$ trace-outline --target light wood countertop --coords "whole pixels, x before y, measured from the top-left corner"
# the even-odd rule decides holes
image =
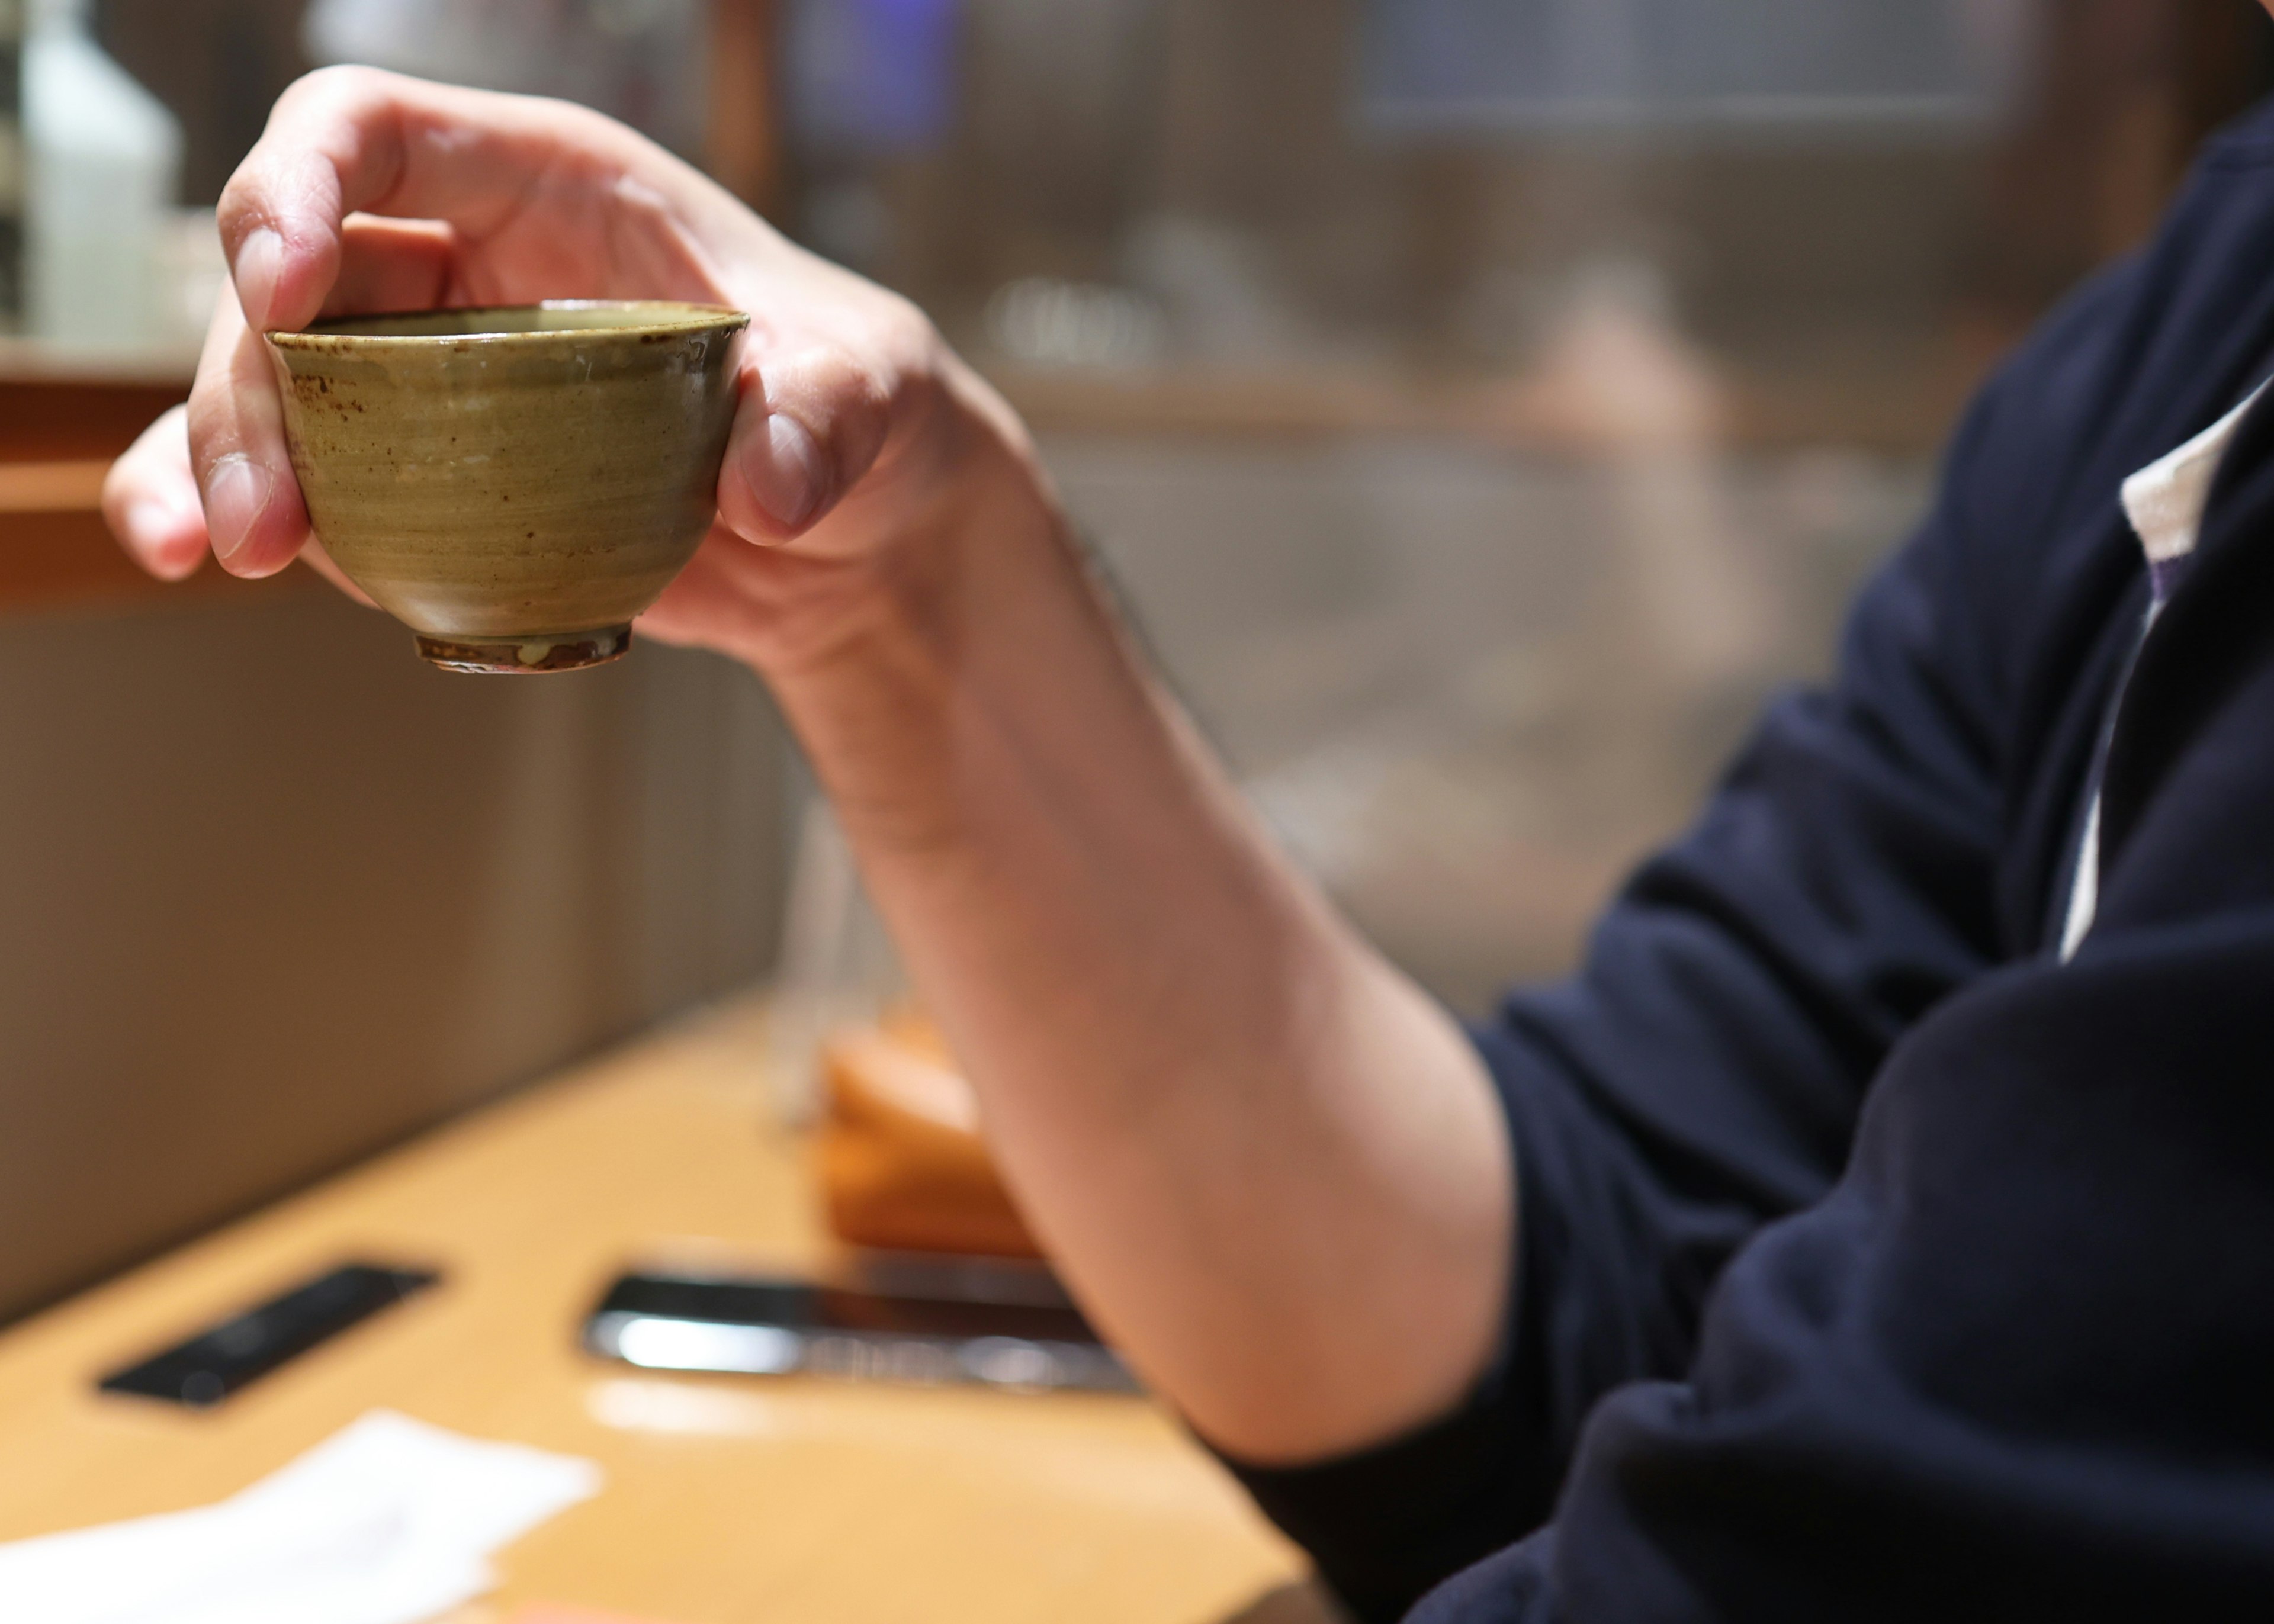
[[[608,1474],[604,1492],[537,1530],[502,1556],[503,1588],[478,1614],[495,1618],[533,1600],[606,1608],[677,1624],[905,1624],[916,1620],[1156,1624],[1324,1618],[1296,1581],[1302,1566],[1222,1472],[1156,1406],[1138,1399],[888,1388],[812,1380],[664,1377],[599,1361],[576,1348],[581,1316],[620,1264],[688,1250],[756,1263],[816,1266],[825,1255],[797,1139],[768,1125],[757,1008],[731,1005],[472,1116],[0,1334],[0,1539],[207,1503],[239,1489],[373,1408],[389,1407],[473,1436],[517,1440],[598,1460]],[[374,1318],[202,1414],[94,1391],[94,1379],[353,1254],[440,1267],[445,1285]]]

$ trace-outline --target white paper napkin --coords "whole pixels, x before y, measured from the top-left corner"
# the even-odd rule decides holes
[[[473,1440],[392,1412],[376,1410],[256,1485],[215,1506],[0,1545],[0,1618],[22,1624],[416,1624],[483,1594],[494,1584],[488,1555],[546,1519],[599,1492],[602,1475],[592,1462],[515,1445]]]

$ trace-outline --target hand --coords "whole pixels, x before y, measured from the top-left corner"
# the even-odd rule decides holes
[[[336,69],[309,75],[289,90],[222,198],[218,221],[235,287],[215,313],[187,410],[162,417],[114,466],[103,493],[106,516],[127,551],[162,578],[187,575],[209,551],[233,574],[263,577],[302,556],[338,581],[314,540],[284,445],[280,402],[260,333],[301,327],[322,315],[583,297],[674,298],[734,305],[753,316],[740,360],[740,403],[719,485],[719,522],[695,562],[641,625],[650,635],[719,646],[764,666],[793,661],[855,605],[885,553],[990,480],[1017,500],[1047,505],[1018,425],[907,303],[792,245],[723,190],[651,143],[599,115],[565,103],[448,87],[370,70]]]

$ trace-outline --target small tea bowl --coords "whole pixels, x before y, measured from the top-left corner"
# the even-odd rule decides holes
[[[574,670],[615,659],[629,647],[631,620],[652,603],[692,555],[714,519],[716,485],[737,399],[732,351],[748,317],[723,307],[667,302],[552,301],[544,304],[350,317],[265,335],[279,379],[289,448],[315,534],[343,574],[414,632],[422,656],[448,670],[518,673]]]

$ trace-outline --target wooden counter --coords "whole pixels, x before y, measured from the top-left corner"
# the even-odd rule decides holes
[[[905,1624],[919,1620],[1014,1624],[1210,1624],[1237,1617],[1287,1624],[1325,1617],[1307,1590],[1289,1588],[1301,1565],[1214,1463],[1146,1400],[862,1387],[815,1380],[665,1377],[591,1358],[574,1342],[582,1314],[620,1263],[679,1252],[796,1267],[824,1255],[799,1142],[766,1124],[758,1016],[732,1008],[515,1097],[0,1335],[0,1539],[211,1502],[244,1486],[375,1407],[388,1407],[475,1436],[522,1441],[600,1462],[607,1487],[504,1553],[504,1589],[465,1623],[536,1600],[610,1609],[676,1624]],[[93,1379],[350,1254],[434,1264],[446,1285],[365,1324],[204,1414],[94,1391]]]

